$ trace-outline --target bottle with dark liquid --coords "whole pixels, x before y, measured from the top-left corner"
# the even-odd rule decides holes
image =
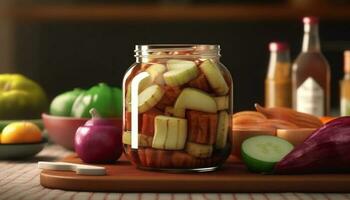
[[[304,29],[304,34],[302,47],[302,51],[298,56],[293,65],[292,70],[292,82],[293,102],[293,106],[297,111],[307,113],[318,116],[326,116],[329,114],[330,104],[330,68],[327,61],[321,52],[320,47],[320,43],[318,29],[318,19],[314,17],[303,17]]]
[[[291,107],[291,100],[292,102],[291,93],[291,68],[289,48],[287,44],[282,42],[271,42],[269,45],[270,57],[267,75],[265,81],[265,107]]]

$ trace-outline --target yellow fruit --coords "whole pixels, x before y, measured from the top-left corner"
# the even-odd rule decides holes
[[[1,143],[4,144],[25,143],[32,143],[39,142],[43,139],[42,138],[41,132],[38,126],[32,123],[28,122],[15,122],[6,126],[3,130],[1,136]]]
[[[152,144],[152,147],[156,149],[175,150],[180,150],[184,149],[186,141],[187,135],[187,120],[185,119],[173,117],[166,116],[162,115],[157,115],[159,116],[156,116],[154,121],[155,131]]]
[[[158,85],[152,85],[140,93],[138,99],[139,99],[138,104],[139,113],[141,113],[145,112],[149,110],[157,104],[162,98],[164,94],[164,90]]]
[[[217,94],[221,96],[225,95],[229,92],[229,88],[230,89],[225,80],[220,70],[218,65],[214,62],[208,59],[209,60],[205,60],[199,67],[206,77],[209,83],[209,84],[215,92]]]
[[[186,109],[205,112],[210,113],[216,113],[217,111],[217,105],[213,97],[206,93],[200,90],[192,88],[187,88],[182,90],[175,103],[174,108],[174,116],[179,117],[185,118],[186,110]]]
[[[196,66],[196,63],[191,61],[185,60],[169,60],[168,59],[167,64],[168,71],[163,74],[163,77],[166,84],[173,87],[174,86],[179,86],[184,84],[188,82],[197,77],[198,73],[198,70]]]

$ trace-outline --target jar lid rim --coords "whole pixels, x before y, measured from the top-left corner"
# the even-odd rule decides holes
[[[153,58],[166,58],[170,57],[175,58],[189,58],[198,56],[211,58],[215,58],[220,57],[220,45],[204,44],[149,44],[145,45],[135,45],[135,58],[146,58],[150,56]]]
[[[180,49],[183,50],[187,49],[189,50],[205,48],[205,49],[214,50],[214,49],[218,50],[220,49],[220,45],[214,44],[138,44],[140,45],[135,45],[135,51],[144,51],[149,50],[147,51],[158,50],[156,51],[163,50],[176,50]]]
[[[191,57],[201,55],[201,56],[212,57],[220,57],[220,45],[204,44],[148,44],[146,45],[135,45],[135,57],[147,57],[151,55],[153,57],[161,58],[168,57],[186,57],[184,58]]]

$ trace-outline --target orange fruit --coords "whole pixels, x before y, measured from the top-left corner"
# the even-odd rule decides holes
[[[28,122],[15,122],[6,126],[3,130],[1,135],[1,143],[4,144],[25,143],[32,143],[39,142],[43,139],[42,138],[41,132],[38,126],[32,123]]]
[[[323,124],[325,124],[330,121],[336,118],[336,117],[327,116],[323,116],[318,118],[322,121]]]

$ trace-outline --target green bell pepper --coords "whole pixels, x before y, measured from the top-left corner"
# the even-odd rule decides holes
[[[100,83],[92,87],[88,90],[77,89],[70,91],[64,93],[56,97],[52,102],[50,108],[50,113],[53,115],[65,116],[69,116],[81,118],[89,118],[90,116],[89,110],[92,108],[96,109],[102,117],[121,117],[122,113],[122,91],[118,88],[111,87],[104,83]]]
[[[75,101],[73,105],[71,115],[75,117],[90,117],[90,112],[89,114],[90,109],[95,108],[102,117],[120,117],[122,114],[122,92],[120,89],[111,87],[104,83],[99,83],[98,85],[94,86],[88,90],[79,95]]]
[[[54,99],[51,103],[50,108],[50,112],[52,115],[61,116],[70,116],[71,114],[72,107],[74,103],[78,96],[84,92],[85,91],[79,88],[75,88],[74,90],[68,91],[61,94],[54,98]]]
[[[41,113],[46,111],[48,107],[48,103],[46,95],[44,91],[39,84],[29,79],[22,75],[18,74],[1,74],[0,77],[0,120],[29,119],[37,119],[41,117]]]

